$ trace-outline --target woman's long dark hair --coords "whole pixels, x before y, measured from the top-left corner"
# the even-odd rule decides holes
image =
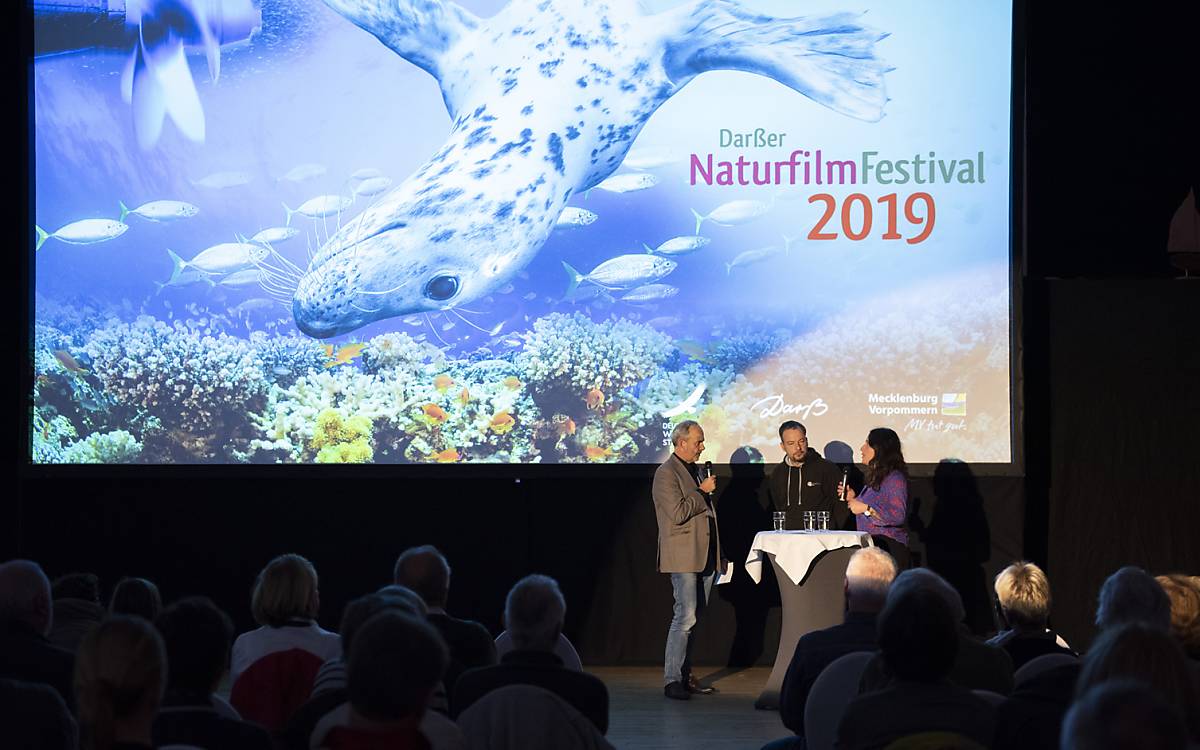
[[[892,471],[899,471],[906,479],[908,475],[907,466],[902,453],[900,440],[896,432],[888,428],[875,428],[870,431],[866,442],[871,447],[875,454],[868,465],[866,475],[866,482],[873,490],[879,490],[882,482]]]

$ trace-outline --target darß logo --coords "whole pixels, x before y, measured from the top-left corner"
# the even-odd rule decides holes
[[[782,394],[777,394],[762,399],[751,406],[751,411],[758,412],[760,417],[765,418],[775,417],[783,415],[797,415],[805,419],[822,416],[828,411],[828,405],[819,397],[806,404],[802,403],[786,403]]]

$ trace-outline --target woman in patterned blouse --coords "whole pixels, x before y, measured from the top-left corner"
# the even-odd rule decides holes
[[[908,509],[907,467],[902,453],[900,439],[893,430],[886,428],[872,429],[860,449],[863,463],[867,465],[866,480],[860,496],[850,487],[845,488],[848,506],[856,518],[857,529],[871,534],[876,545],[891,553],[901,570],[907,569],[909,557],[906,521]]]

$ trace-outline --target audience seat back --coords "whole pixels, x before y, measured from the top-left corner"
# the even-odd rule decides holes
[[[560,633],[553,653],[563,661],[563,666],[574,671],[582,671],[581,660],[576,649],[566,636]],[[494,639],[498,659],[500,659],[507,653],[515,649],[510,633],[506,630]]]
[[[874,652],[857,652],[844,655],[831,662],[820,674],[814,682],[804,709],[805,735],[808,750],[833,750],[837,735],[837,730],[847,704],[858,694],[859,681],[866,666],[874,656]]]
[[[898,739],[886,746],[885,750],[987,750],[984,746],[967,737],[951,732],[937,731],[935,732],[923,732]],[[989,691],[973,691],[977,693]]]
[[[985,700],[994,707],[997,707],[1006,700],[1006,696],[1000,694],[993,691],[980,689],[970,691],[975,695]]]
[[[458,723],[471,750],[613,750],[613,746],[604,738],[590,721],[571,705],[546,689],[530,685],[511,685],[492,691],[474,703],[459,716]]]

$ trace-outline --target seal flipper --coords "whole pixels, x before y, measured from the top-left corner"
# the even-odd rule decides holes
[[[732,0],[700,0],[694,5],[660,14],[667,29],[663,61],[666,72],[678,87],[707,70],[737,70],[765,75],[838,112],[866,121],[881,120],[887,99],[883,76],[890,68],[875,56],[874,44],[888,35],[863,26],[857,13],[841,13],[808,17],[780,18],[750,13]]]
[[[442,86],[444,99],[452,117],[457,114],[444,80],[442,62],[446,54],[460,39],[480,25],[480,19],[450,0],[323,0],[330,8],[376,37],[397,54],[435,77]]]

